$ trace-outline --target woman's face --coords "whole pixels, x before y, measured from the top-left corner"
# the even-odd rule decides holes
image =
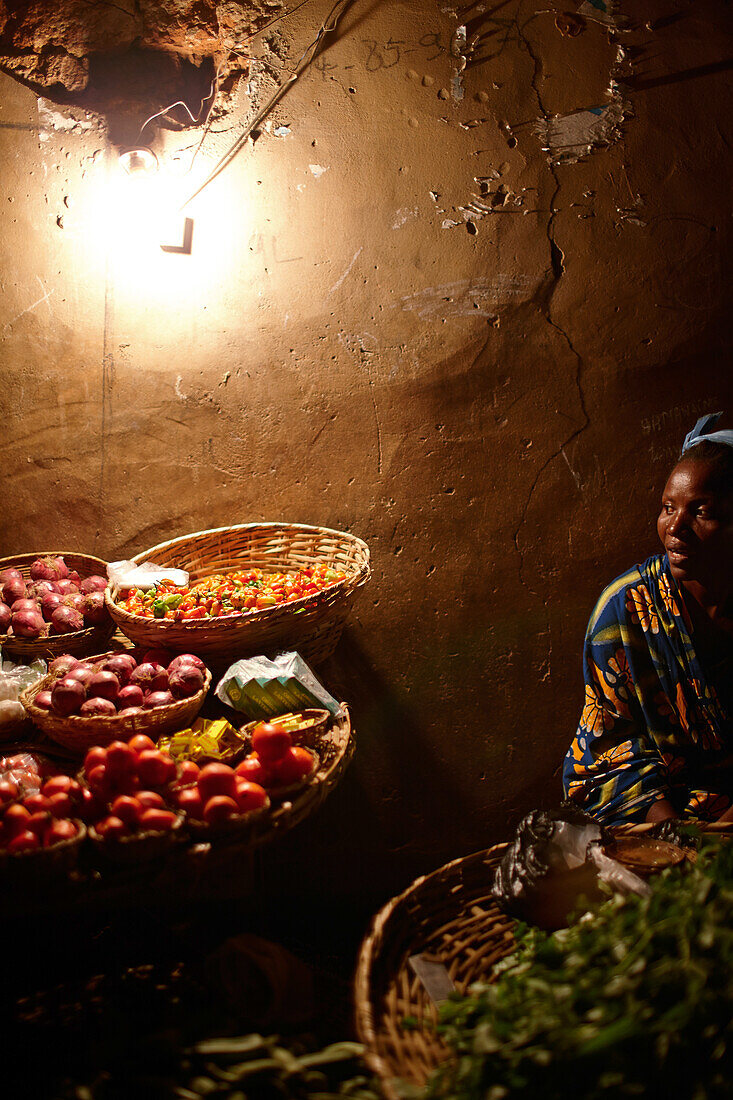
[[[729,577],[733,555],[733,492],[722,493],[712,485],[711,468],[708,462],[683,459],[673,470],[663,491],[661,511],[657,523],[658,534],[668,555],[672,574],[679,581],[695,581],[705,584],[714,584]]]

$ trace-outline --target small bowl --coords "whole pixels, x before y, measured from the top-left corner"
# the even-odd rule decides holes
[[[240,736],[247,738],[250,742],[255,728],[263,721],[267,721],[273,724],[284,726],[290,734],[294,745],[312,748],[316,745],[318,739],[327,731],[331,718],[330,711],[312,708],[298,712],[291,712],[264,720],[260,719],[248,723],[240,729]]]
[[[680,864],[687,857],[684,849],[670,842],[647,837],[628,837],[617,838],[604,847],[605,854],[641,876],[647,876],[661,871],[668,867]]]

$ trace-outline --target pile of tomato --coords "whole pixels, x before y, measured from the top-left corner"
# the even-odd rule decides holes
[[[132,589],[125,598],[118,601],[118,606],[133,614],[148,618],[168,619],[176,621],[246,614],[261,609],[287,603],[316,594],[345,578],[346,574],[323,563],[292,573],[266,573],[259,569],[250,569],[209,576],[194,584],[179,586],[167,581],[160,582],[151,590]]]

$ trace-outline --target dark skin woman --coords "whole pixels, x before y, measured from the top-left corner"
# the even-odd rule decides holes
[[[665,483],[657,526],[663,550],[622,574],[605,588],[588,622],[583,658],[585,697],[579,726],[563,766],[564,795],[608,825],[679,818],[733,821],[733,430],[713,431],[721,413],[703,417],[685,439],[682,456]]]

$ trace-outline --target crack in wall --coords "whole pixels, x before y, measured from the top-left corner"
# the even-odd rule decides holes
[[[513,534],[513,540],[518,559],[518,575],[522,587],[535,596],[539,595],[526,581],[524,575],[524,557],[519,540],[536,488],[544,472],[590,424],[582,383],[583,358],[575,347],[569,334],[555,319],[552,311],[553,297],[565,272],[564,253],[555,236],[555,218],[560,211],[558,201],[561,185],[558,169],[551,158],[548,167],[555,185],[549,204],[549,216],[545,227],[549,250],[549,268],[551,276],[539,293],[541,307],[548,324],[561,335],[576,362],[575,381],[578,399],[584,422],[577,428],[550,454],[537,472],[529,488],[516,529]],[[542,70],[542,59],[533,49],[521,27],[517,24],[518,36],[533,64],[531,83],[542,118],[548,123],[550,116],[544,104],[538,83]]]

